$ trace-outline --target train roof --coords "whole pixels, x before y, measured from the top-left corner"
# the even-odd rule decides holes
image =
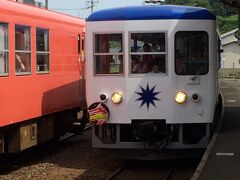
[[[0,9],[1,12],[5,12],[9,14],[18,15],[18,14],[36,18],[40,18],[42,19],[49,20],[57,22],[63,22],[67,24],[71,24],[80,25],[84,26],[85,22],[84,20],[79,18],[67,15],[52,11],[41,8],[31,5],[21,3],[13,1],[7,0],[1,0],[1,4]]]
[[[103,10],[97,11],[89,16],[86,21],[108,21],[129,20],[148,20],[169,19],[175,19],[196,20],[216,20],[216,16],[214,15],[208,10],[204,8],[196,7],[185,6],[171,5],[160,5],[156,6],[137,6],[123,7]]]

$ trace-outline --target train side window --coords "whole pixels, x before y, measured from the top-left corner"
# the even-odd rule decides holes
[[[85,58],[85,36],[83,33],[82,38],[82,42],[81,46],[82,54],[82,59],[84,62]]]
[[[37,73],[40,74],[49,73],[49,30],[47,29],[37,28],[36,31],[36,38],[37,56]]]
[[[166,47],[166,33],[164,32],[148,32],[146,33],[131,33],[131,38],[130,42],[131,48],[130,54],[131,60],[130,70],[132,74],[137,74],[154,73],[152,74],[159,73],[165,73],[167,72],[166,65],[166,56],[167,52]]]
[[[9,53],[8,36],[8,24],[2,23],[0,23],[0,76],[7,76],[9,72]]]
[[[180,31],[175,34],[175,73],[179,75],[204,75],[208,73],[209,69],[209,38],[207,33],[203,31]]]
[[[81,38],[79,33],[78,35],[78,54],[80,54],[81,50]]]
[[[95,34],[95,48],[94,52],[95,66],[95,73],[96,75],[100,75],[107,74],[107,75],[116,74],[116,75],[123,74],[123,47],[122,34],[118,33],[114,33],[116,34]]]
[[[28,74],[32,73],[31,72],[31,42],[30,27],[17,25],[15,27],[15,71],[17,75]]]

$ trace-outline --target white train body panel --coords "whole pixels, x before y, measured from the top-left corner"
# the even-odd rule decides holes
[[[93,43],[87,43],[87,66],[86,70],[87,84],[86,83],[87,100],[89,105],[95,102],[99,101],[99,94],[104,93],[110,97],[113,92],[117,90],[123,92],[123,102],[120,104],[113,104],[110,99],[105,103],[110,108],[110,116],[108,123],[124,124],[131,123],[131,120],[136,119],[166,119],[166,123],[208,123],[212,122],[217,95],[217,90],[216,77],[217,73],[216,48],[215,21],[197,20],[158,20],[150,21],[147,20],[143,21],[120,21],[90,22],[87,23],[87,42],[94,42],[94,33],[114,33],[119,32],[124,34],[124,75],[106,75],[98,76],[94,75],[93,52],[94,47]],[[159,74],[131,74],[129,71],[129,44],[129,32],[167,32],[167,56],[166,60],[167,64],[167,73]],[[210,35],[209,38],[209,74],[196,76],[198,77],[195,83],[191,79],[194,75],[182,76],[177,75],[174,71],[174,34],[179,31],[205,31]],[[157,97],[161,100],[156,102],[156,107],[150,105],[149,111],[145,104],[140,108],[141,102],[135,102],[139,97],[135,92],[140,92],[140,85],[145,88],[148,83],[150,88],[156,85],[155,91],[160,92]],[[187,102],[185,104],[181,105],[175,102],[174,97],[177,91],[181,90],[186,92],[188,96]],[[200,96],[200,101],[196,103],[192,101],[190,96],[194,93],[198,93]]]
[[[87,51],[86,72],[86,93],[89,110],[97,111],[99,102],[109,109],[109,118],[104,126],[102,122],[93,128],[93,146],[107,148],[146,148],[146,144],[154,144],[163,143],[167,140],[167,148],[177,149],[188,148],[206,148],[210,138],[210,127],[213,122],[215,108],[218,96],[217,77],[218,66],[217,55],[216,17],[206,9],[181,6],[164,6],[129,7],[99,11],[89,17],[86,24]],[[144,56],[150,65],[152,69],[145,72],[135,73],[135,65],[143,63]],[[111,99],[112,94],[117,91],[122,93],[122,102],[115,105]],[[181,104],[176,102],[175,96],[178,91],[184,92],[187,96],[186,101]],[[201,49],[202,60],[197,62],[193,51]],[[101,93],[108,97],[107,101],[100,101]],[[185,60],[184,69],[181,73],[181,58]],[[199,99],[194,101],[192,96],[197,94]],[[158,73],[153,69],[157,61],[157,66]],[[112,73],[101,73],[107,71]],[[195,62],[190,62],[195,58]]]

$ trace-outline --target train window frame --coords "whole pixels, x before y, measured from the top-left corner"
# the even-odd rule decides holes
[[[93,64],[94,72],[94,76],[125,76],[125,65],[124,67],[125,61],[125,55],[124,38],[125,40],[124,32],[120,31],[109,31],[107,32],[94,32],[93,35]],[[122,52],[120,53],[96,53],[96,48],[95,39],[96,35],[108,35],[106,34],[110,35],[113,34],[117,34],[121,35],[122,39]],[[122,73],[102,74],[97,74],[96,71],[96,57],[99,56],[115,56],[113,55],[122,56]]]
[[[81,38],[81,56],[83,63],[85,60],[85,42],[86,38],[85,33],[82,33]]]
[[[78,50],[78,55],[80,55],[81,51],[81,36],[82,35],[78,34],[77,42]]]
[[[128,48],[129,54],[128,59],[129,57],[129,62],[128,69],[130,77],[135,77],[152,76],[164,76],[168,75],[168,39],[168,31],[166,30],[154,30],[152,31],[129,31],[128,34]],[[165,36],[165,50],[160,52],[132,52],[131,47],[131,35],[135,33],[136,34],[146,34],[157,33],[161,34],[161,33],[165,35],[164,38]],[[131,56],[134,55],[141,55],[139,56],[146,55],[164,55],[165,57],[165,72],[161,72],[153,73],[155,72],[137,73],[133,73],[132,70],[132,60]]]
[[[20,75],[31,75],[32,71],[32,27],[27,25],[17,24],[15,24],[14,32],[15,36],[14,43],[15,41],[15,55],[14,53],[15,59],[15,75],[19,76]],[[17,44],[16,40],[17,34],[17,30],[16,32],[17,27],[20,28],[24,28],[28,29],[29,36],[30,37],[25,39],[27,39],[27,43],[25,44],[23,44],[27,47],[22,50],[23,49],[17,49],[18,44]],[[23,59],[21,59],[21,57],[17,54],[27,54],[29,59],[28,71],[24,71],[22,72],[17,70],[17,64],[16,62],[20,60],[20,67],[21,69],[22,65],[26,68],[24,62],[23,64]]]
[[[36,30],[36,74],[49,74],[50,72],[50,30],[46,28],[37,27]],[[39,50],[38,48],[38,44],[37,33],[38,29],[39,31],[43,31],[45,36],[46,31],[47,33],[47,49],[45,50]],[[43,65],[47,67],[47,70],[43,69],[45,70],[40,70],[40,65],[38,63],[38,57],[39,55],[43,55],[48,57],[47,61],[47,65]]]
[[[208,32],[203,30],[201,31],[187,31],[183,30],[185,31],[179,31],[175,32],[174,37],[174,70],[175,74],[179,75],[180,76],[189,76],[202,75],[206,75],[209,73],[209,69],[210,63],[209,65],[210,61],[209,63],[210,56],[209,58],[210,49],[209,49],[210,47],[209,36]],[[176,53],[177,55],[176,51],[177,49],[176,45],[177,47],[176,39],[177,33],[202,33],[206,35],[207,39],[207,53],[206,58],[207,56],[207,61],[204,63],[207,63],[207,68],[206,72],[202,73],[199,73],[199,72],[202,68],[196,73],[179,73],[177,69],[177,63],[178,65],[176,58],[177,60]],[[191,69],[190,67],[189,69]],[[189,54],[188,55],[189,57]],[[189,59],[188,60],[189,62]]]
[[[0,26],[4,26],[2,27],[7,29],[3,29],[2,34],[3,32],[4,39],[3,46],[2,50],[0,47],[0,59],[2,62],[2,58],[6,57],[5,61],[3,58],[4,62],[3,64],[5,71],[6,72],[1,73],[1,69],[0,72],[0,77],[4,77],[9,76],[9,23],[4,22],[0,22]]]

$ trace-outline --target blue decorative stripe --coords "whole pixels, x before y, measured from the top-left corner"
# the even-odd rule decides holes
[[[87,21],[107,21],[128,20],[144,20],[169,19],[173,19],[204,20],[216,20],[216,16],[214,15],[208,10],[204,8],[186,6],[168,5],[160,5],[156,6],[140,6],[124,7],[111,9],[103,10],[98,11],[90,15],[87,19]]]

